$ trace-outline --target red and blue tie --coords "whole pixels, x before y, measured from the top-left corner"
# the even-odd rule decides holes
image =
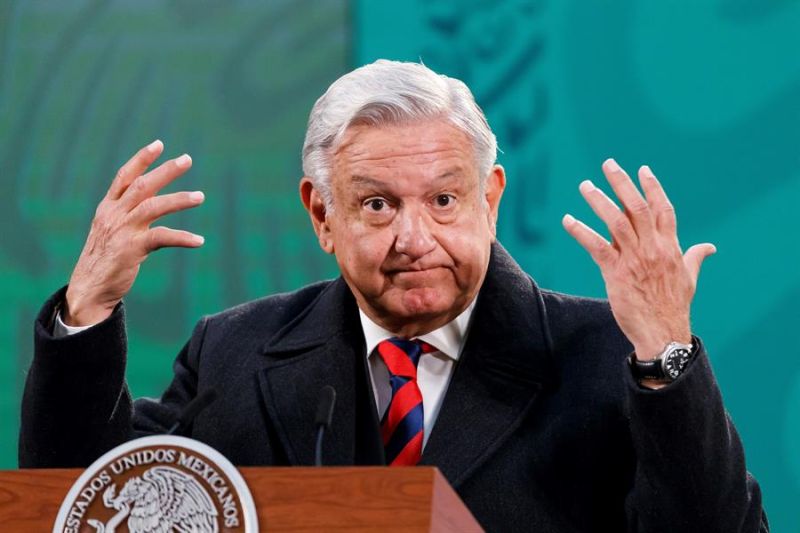
[[[409,466],[416,465],[421,457],[424,432],[424,415],[422,397],[417,381],[417,367],[421,353],[433,353],[437,349],[422,341],[393,338],[380,342],[377,349],[389,372],[392,391],[391,400],[381,422],[381,430],[387,466]]]

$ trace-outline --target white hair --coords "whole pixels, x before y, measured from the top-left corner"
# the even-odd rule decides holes
[[[437,74],[423,64],[383,60],[379,60],[354,70],[336,80],[316,102],[310,114],[302,155],[304,173],[319,191],[328,209],[333,207],[331,184],[331,158],[348,127],[355,125],[380,126],[402,124],[420,120],[441,118],[449,121],[467,135],[472,142],[482,189],[496,159],[497,143],[484,115],[467,86],[460,80]]]

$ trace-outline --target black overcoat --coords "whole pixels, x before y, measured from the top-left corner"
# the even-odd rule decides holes
[[[754,532],[767,529],[758,485],[746,471],[742,445],[724,407],[704,349],[678,380],[657,392],[638,387],[624,361],[632,348],[615,323],[607,301],[569,296],[540,289],[499,245],[494,245],[487,275],[474,310],[466,342],[421,461],[439,468],[487,531],[618,532]],[[63,288],[46,303],[35,324],[35,353],[23,396],[19,458],[21,467],[84,467],[110,448],[136,436],[164,432],[175,420],[184,405],[204,389],[215,388],[220,397],[196,418],[187,434],[212,446],[238,465],[308,465],[313,463],[314,419],[320,388],[330,384],[338,393],[332,428],[325,441],[325,461],[331,465],[383,464],[383,455],[376,412],[366,366],[365,343],[354,298],[342,278],[254,301],[202,319],[174,363],[174,379],[160,400],[131,400],[125,381],[126,337],[122,305],[105,322],[67,338],[53,338],[51,331],[56,306],[63,298]]]

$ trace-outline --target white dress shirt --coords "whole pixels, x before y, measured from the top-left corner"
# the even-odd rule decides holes
[[[437,351],[421,355],[417,371],[417,381],[423,400],[424,426],[423,449],[427,442],[435,422],[455,366],[465,342],[470,320],[477,297],[460,315],[446,325],[417,338],[433,346]],[[366,343],[366,352],[369,364],[370,377],[379,419],[383,416],[391,401],[391,388],[388,370],[380,356],[376,354],[376,347],[380,342],[396,336],[372,321],[363,311],[359,310],[360,317]],[[60,311],[56,315],[53,334],[57,338],[74,334],[93,326],[70,326],[62,322]]]
[[[423,400],[424,426],[423,449],[427,442],[438,414],[456,363],[462,351],[476,299],[457,317],[446,325],[417,338],[433,346],[437,351],[421,355],[417,371],[417,381]],[[396,336],[373,322],[363,311],[359,311],[366,344],[366,353],[368,358],[371,382],[377,408],[379,419],[383,416],[390,403],[392,393],[388,369],[382,359],[376,352],[376,347],[380,342]]]
[[[59,338],[71,335],[86,330],[94,325],[82,326],[71,326],[64,323],[61,317],[61,311],[59,310],[56,314],[53,330],[53,335],[55,338]]]

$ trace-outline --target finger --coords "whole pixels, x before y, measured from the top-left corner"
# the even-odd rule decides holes
[[[640,168],[638,173],[640,184],[646,196],[647,201],[654,216],[657,230],[661,233],[671,235],[676,233],[677,227],[675,211],[663,188],[651,170],[649,166],[645,165]]]
[[[690,274],[692,280],[695,284],[699,276],[700,268],[703,262],[707,257],[717,252],[716,247],[710,243],[704,243],[690,247],[683,256],[684,263]]]
[[[184,154],[177,158],[166,162],[146,174],[140,176],[134,180],[124,193],[120,199],[123,204],[128,210],[132,210],[141,202],[145,199],[153,196],[164,187],[183,174],[192,166],[192,158],[188,154]]]
[[[195,248],[200,246],[205,242],[202,236],[183,230],[177,230],[161,226],[149,229],[144,235],[144,246],[147,253],[166,247],[174,247]]]
[[[617,258],[618,253],[609,242],[584,223],[574,218],[572,215],[566,214],[562,220],[562,225],[566,230],[591,256],[596,263],[602,268]]]
[[[204,200],[204,194],[200,191],[188,192],[184,191],[158,196],[154,196],[146,199],[136,206],[130,214],[130,219],[141,224],[148,225],[157,219],[172,213],[199,206]]]
[[[618,165],[614,159],[610,158],[605,161],[602,166],[603,171],[609,183],[625,209],[627,215],[630,219],[637,234],[642,241],[649,242],[655,231],[655,223],[648,204],[626,172]]]
[[[164,147],[162,141],[156,140],[142,148],[118,170],[117,174],[111,185],[107,194],[108,198],[115,200],[119,199],[132,182],[138,177],[161,155]]]
[[[622,247],[632,248],[637,246],[638,237],[629,219],[619,208],[602,190],[598,188],[589,180],[585,180],[580,184],[579,189],[584,198],[598,217],[606,224],[613,239]]]

